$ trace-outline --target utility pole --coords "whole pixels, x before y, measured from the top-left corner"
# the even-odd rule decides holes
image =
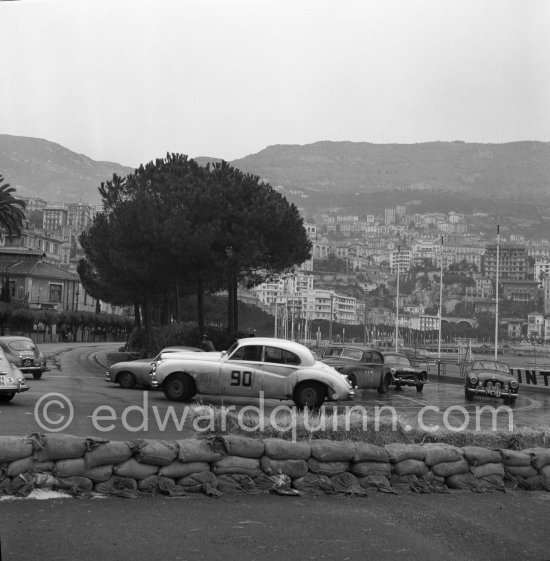
[[[400,246],[398,246],[397,257],[397,279],[396,302],[396,310],[395,333],[395,351],[398,352],[398,334],[399,312],[399,293],[400,271]]]
[[[440,290],[439,313],[439,324],[438,347],[438,358],[441,359],[441,346],[442,324],[442,314],[443,292],[443,236],[441,236],[440,257]]]
[[[499,225],[497,225],[497,234],[496,257],[496,287],[495,310],[495,342],[494,359],[497,360],[498,358],[498,336],[499,314],[499,256],[500,240]]]

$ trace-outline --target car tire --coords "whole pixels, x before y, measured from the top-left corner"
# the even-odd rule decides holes
[[[167,399],[174,401],[188,401],[192,399],[196,393],[196,388],[194,380],[187,374],[183,373],[176,373],[169,376],[162,385],[162,388]]]
[[[293,394],[293,399],[298,409],[319,409],[324,403],[327,393],[326,386],[318,382],[312,381],[310,382],[303,382],[297,385]]]
[[[515,397],[509,397],[504,400],[504,404],[505,403],[511,407],[512,407],[516,404],[517,396]]]
[[[387,393],[388,390],[391,384],[391,375],[387,373],[388,374],[385,374],[378,388],[378,393],[383,394]],[[400,386],[396,386],[396,390],[398,387]]]
[[[472,402],[474,397],[474,395],[469,392],[467,387],[464,391],[465,393],[465,399],[468,401]]]
[[[43,373],[41,372],[33,372],[33,374],[32,374],[34,379],[41,379]]]
[[[135,388],[136,384],[136,380],[134,375],[131,372],[125,371],[119,373],[117,377],[117,381],[122,388],[129,389]]]
[[[416,387],[416,391],[419,393],[423,391],[424,384],[418,384]]]
[[[4,393],[0,394],[0,402],[8,402],[12,400],[15,395],[15,392],[10,392],[12,393]]]

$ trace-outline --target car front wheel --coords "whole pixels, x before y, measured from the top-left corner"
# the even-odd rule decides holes
[[[4,393],[0,394],[0,402],[7,402],[11,400],[12,400],[15,395],[15,392],[10,392],[12,393]]]
[[[187,374],[181,373],[176,373],[169,376],[165,381],[162,387],[166,398],[172,401],[189,401],[196,393],[196,388],[194,380]]]
[[[321,383],[311,381],[313,382],[303,382],[296,387],[293,398],[296,405],[299,409],[309,408],[310,409],[317,409],[321,407],[325,400],[326,394],[327,394],[326,387]]]
[[[473,401],[473,394],[468,391],[468,388],[465,388],[465,399],[470,402]]]
[[[416,391],[420,393],[421,392],[423,391],[424,384],[418,384],[416,387]]]
[[[42,377],[42,373],[41,371],[39,372],[33,372],[33,378],[36,379],[40,379]]]
[[[136,380],[134,375],[130,372],[124,371],[126,372],[120,372],[117,378],[118,383],[122,388],[131,389],[136,386]]]

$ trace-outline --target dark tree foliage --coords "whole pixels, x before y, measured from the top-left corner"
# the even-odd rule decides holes
[[[4,183],[4,178],[0,174],[0,226],[6,229],[8,235],[13,235],[20,236],[23,226],[25,218],[24,210],[26,206],[25,202],[14,197],[15,188],[10,187],[9,183]]]
[[[271,187],[260,182],[258,177],[243,173],[226,163],[203,167],[184,155],[171,154],[141,167],[125,178],[114,176],[112,180],[101,185],[100,190],[105,210],[82,235],[80,241],[87,255],[78,268],[86,290],[93,296],[114,303],[133,303],[142,309],[146,328],[152,325],[152,309],[160,323],[167,323],[171,317],[179,318],[179,304],[182,296],[193,293],[197,296],[198,323],[202,331],[204,324],[203,294],[220,290],[225,285],[228,290],[228,330],[232,333],[238,329],[237,285],[242,281],[251,285],[288,270],[310,258],[311,246],[297,208]]]

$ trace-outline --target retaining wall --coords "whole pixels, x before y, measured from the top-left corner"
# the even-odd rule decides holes
[[[446,444],[391,444],[380,446],[364,442],[318,440],[293,442],[276,438],[257,439],[232,435],[213,437],[208,439],[111,441],[57,434],[44,435],[36,433],[25,437],[0,437],[0,494],[26,496],[36,489],[54,489],[79,497],[96,493],[133,498],[142,493],[177,496],[192,493],[204,493],[211,496],[238,492],[291,494],[343,493],[360,496],[372,491],[395,493],[409,491],[423,493],[465,491],[479,492],[504,491],[509,488],[550,491],[550,448],[534,448],[522,450],[492,449],[474,446],[458,447]]]

